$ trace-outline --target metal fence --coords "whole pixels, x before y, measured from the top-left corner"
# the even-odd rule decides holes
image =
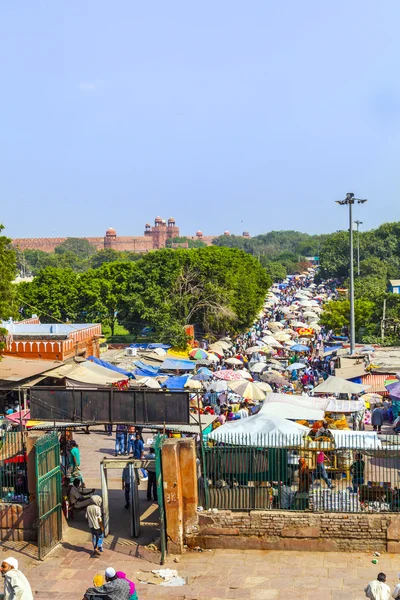
[[[254,510],[279,510],[327,512],[400,512],[400,439],[389,435],[384,441],[373,435],[366,437],[356,432],[335,432],[334,437],[314,439],[299,437],[254,435],[246,439],[229,438],[229,443],[209,443],[202,448],[202,476],[199,481],[199,502],[207,509]]]
[[[23,439],[23,434],[20,432],[4,432],[0,439],[0,498],[2,502],[9,503],[28,503],[29,499],[26,456]]]

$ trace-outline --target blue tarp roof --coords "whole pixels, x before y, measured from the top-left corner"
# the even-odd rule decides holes
[[[196,365],[195,362],[188,360],[182,360],[178,359],[166,358],[160,367],[160,370],[177,370],[190,371],[194,369]]]
[[[170,348],[171,348],[171,346],[166,344],[158,343],[134,343],[129,346],[132,348],[139,348],[147,350],[153,350],[151,349],[161,348],[166,350]]]
[[[180,390],[184,389],[184,387],[187,381],[189,376],[188,375],[184,375],[182,376],[174,376],[168,377],[162,385],[162,387],[165,387],[170,390]]]
[[[142,361],[138,360],[134,364],[136,368],[135,373],[136,375],[143,376],[149,376],[153,377],[158,375],[160,370],[159,367],[152,366],[147,364]]]
[[[134,374],[131,372],[127,371],[112,364],[106,361],[100,359],[93,356],[89,356],[88,359],[89,360],[94,363],[103,367],[114,371],[124,375],[131,378],[134,378]]]

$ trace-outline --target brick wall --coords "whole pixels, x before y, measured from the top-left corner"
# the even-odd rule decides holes
[[[198,513],[198,523],[185,532],[185,542],[189,547],[241,549],[332,551],[359,551],[400,552],[400,516],[392,514],[295,513],[274,511],[219,511],[215,513],[211,512]]]

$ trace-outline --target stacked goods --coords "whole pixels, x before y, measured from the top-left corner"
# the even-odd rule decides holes
[[[320,511],[329,512],[360,512],[361,509],[358,495],[348,491],[349,490],[341,491],[332,491],[328,489],[314,490],[310,489],[309,496],[309,500],[310,506],[314,512]]]

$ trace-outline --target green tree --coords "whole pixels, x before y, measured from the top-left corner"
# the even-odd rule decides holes
[[[11,245],[11,239],[3,235],[0,235],[0,319],[4,319],[16,316],[17,307],[15,303],[15,290],[12,283],[15,278],[16,272],[16,257],[15,252]],[[4,226],[0,224],[0,234],[3,230]]]
[[[327,303],[321,316],[321,324],[338,333],[344,327],[348,327],[350,320],[350,301],[346,299],[344,300],[334,300]],[[355,302],[355,327],[357,332],[362,327],[366,327],[370,325],[370,320],[374,312],[375,304],[369,300],[357,299]]]
[[[105,263],[110,263],[119,261],[121,257],[120,258],[121,253],[111,248],[109,248],[98,251],[90,257],[90,264],[91,268],[96,269],[100,267]]]
[[[66,252],[71,252],[78,256],[81,259],[87,259],[91,256],[96,252],[96,248],[86,239],[82,238],[68,238],[55,248],[55,254],[62,254]]]
[[[121,302],[125,292],[128,281],[135,277],[135,264],[131,262],[115,262],[113,263],[104,263],[99,269],[91,269],[80,276],[79,283],[80,296],[79,300],[80,314],[85,321],[90,321],[99,322],[110,327],[112,336],[115,332],[115,327],[118,321],[118,314]]]
[[[32,312],[37,313],[43,323],[50,323],[56,321],[66,322],[67,321],[76,321],[79,310],[79,299],[80,295],[78,275],[70,269],[64,269],[52,267],[47,267],[41,271],[31,282],[23,282],[17,285],[17,294],[20,307],[21,313],[25,318],[31,316]]]

